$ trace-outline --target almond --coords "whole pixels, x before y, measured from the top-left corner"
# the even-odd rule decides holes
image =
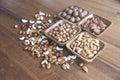
[[[88,71],[87,65],[86,67],[85,65],[81,67],[83,71],[87,73]]]

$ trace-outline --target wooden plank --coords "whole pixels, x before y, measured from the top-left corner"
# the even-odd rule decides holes
[[[99,2],[101,1],[90,0],[92,1],[86,0],[75,0],[77,1],[69,0],[64,0],[56,1],[50,0],[52,1],[44,0],[39,0],[41,1],[35,0],[9,0],[2,0],[0,3],[0,51],[2,52],[2,56],[4,55],[10,59],[8,60],[14,61],[17,66],[15,67],[21,70],[22,70],[23,74],[25,73],[25,76],[28,80],[30,76],[35,80],[119,80],[120,78],[119,73],[120,75],[120,58],[119,60],[120,52],[120,38],[119,38],[115,36],[119,36],[120,31],[119,33],[120,28],[117,26],[120,26],[119,21],[120,23],[120,13],[119,15],[120,7],[119,2],[113,0],[107,1],[101,0],[105,2],[103,3]],[[73,4],[74,4],[82,7],[90,11],[106,18],[112,21],[113,23],[113,25],[103,36],[99,37],[107,42],[107,48],[104,50],[103,51],[97,59],[90,64],[88,64],[89,71],[90,72],[86,74],[82,72],[82,71],[78,65],[78,64],[79,61],[77,59],[74,65],[73,64],[70,70],[66,71],[60,69],[60,66],[52,66],[52,68],[51,70],[47,70],[40,68],[40,58],[30,57],[29,52],[25,52],[23,49],[24,47],[20,41],[18,39],[19,36],[16,33],[19,31],[12,28],[14,25],[15,24],[19,24],[20,26],[20,19],[23,17],[29,19],[33,19],[33,15],[40,10],[54,14],[58,13],[60,11],[66,7]],[[7,76],[2,78],[8,80],[9,76]],[[16,72],[19,72],[17,69]],[[29,75],[29,77],[26,76]],[[60,5],[62,6],[57,6]],[[1,74],[0,77],[1,78]]]
[[[33,80],[33,78],[26,73],[20,66],[13,61],[2,52],[0,50],[0,79],[3,80],[24,80],[22,79],[29,80]]]
[[[120,51],[119,48],[115,47],[108,43],[107,45],[109,46],[101,53],[100,58],[98,58],[93,62],[89,65],[87,66],[91,69],[89,69],[89,73],[86,74],[81,71],[79,66],[78,65],[78,61],[76,61],[74,65],[73,64],[71,70],[67,71],[64,71],[60,69],[60,66],[53,66],[51,70],[47,70],[40,68],[39,67],[40,60],[35,58],[36,57],[30,57],[29,52],[25,52],[23,49],[24,47],[18,39],[17,30],[13,29],[13,23],[17,23],[20,24],[19,21],[11,17],[7,16],[5,15],[7,14],[1,14],[0,17],[3,18],[4,18],[0,24],[1,27],[0,28],[2,31],[0,31],[1,43],[0,41],[1,46],[0,44],[1,49],[4,53],[5,54],[9,57],[16,61],[26,72],[30,72],[28,73],[35,75],[39,80],[39,78],[45,80],[50,79],[54,80],[58,79],[63,80],[69,79],[68,80],[72,79],[73,80],[79,79],[86,80],[91,79],[89,80],[96,79],[99,80],[104,79],[115,80],[119,80],[120,68],[119,61],[120,63],[119,55]],[[115,51],[113,52],[117,54],[116,55],[112,54],[109,50]],[[4,45],[5,42],[8,42],[7,45]],[[6,22],[7,19],[10,22]],[[96,75],[97,77],[98,75],[99,79],[97,79]],[[109,72],[109,73],[106,72],[110,71]],[[97,73],[99,74],[94,74]],[[45,76],[47,75],[48,77]],[[65,77],[68,76],[70,77]],[[116,61],[115,59],[116,57]],[[111,63],[112,61],[112,65]],[[59,75],[60,73],[61,75]],[[12,55],[9,55],[10,54]],[[103,59],[105,60],[102,60]],[[62,76],[62,79],[61,77]]]

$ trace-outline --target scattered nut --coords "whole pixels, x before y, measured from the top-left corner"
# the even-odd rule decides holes
[[[18,27],[18,25],[14,25],[14,28],[17,29]]]
[[[47,69],[50,69],[51,67],[51,63],[48,63],[47,65]]]
[[[27,23],[28,21],[29,20],[23,19],[21,19],[22,23]]]
[[[37,54],[37,57],[40,57],[40,54]]]
[[[88,71],[87,65],[86,67],[85,65],[81,67],[83,71],[87,73]]]
[[[67,63],[66,63],[62,65],[62,68],[65,70],[70,69],[70,65]]]
[[[63,64],[62,67],[65,71],[67,68],[66,69],[66,64]]]

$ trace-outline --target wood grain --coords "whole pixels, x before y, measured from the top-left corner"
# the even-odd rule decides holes
[[[1,0],[0,3],[0,80],[120,80],[120,52],[120,40],[119,36],[120,32],[120,1],[118,0],[33,0]],[[56,14],[60,11],[70,5],[77,5],[90,11],[91,12],[108,19],[113,23],[110,27],[100,38],[101,39],[105,41],[106,43],[107,48],[103,50],[101,54],[91,63],[88,64],[89,72],[87,74],[83,72],[82,71],[78,65],[78,60],[76,61],[74,65],[72,65],[70,70],[66,71],[62,70],[60,66],[52,66],[52,69],[48,70],[40,68],[40,59],[38,58],[32,57],[28,54],[30,53],[23,50],[24,47],[18,39],[19,35],[17,34],[18,30],[13,29],[14,24],[18,24],[19,25],[21,24],[20,19],[22,18],[33,19],[33,15],[39,11],[48,12],[46,13]]]

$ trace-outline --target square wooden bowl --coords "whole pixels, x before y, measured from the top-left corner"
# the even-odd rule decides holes
[[[78,25],[83,19],[90,15],[89,11],[87,10],[85,11],[88,11],[88,15],[83,18],[78,22],[74,23],[62,17],[61,14],[66,8],[65,9],[60,12],[59,11],[58,17],[67,22],[74,25]],[[80,8],[84,10],[86,10],[82,8],[74,5],[71,5],[79,8]],[[70,6],[66,7],[69,8]]]
[[[86,58],[72,50],[70,46],[72,42],[78,38],[80,35],[81,37],[83,33],[84,36],[84,33],[86,33],[91,36],[91,37],[96,38],[96,37],[87,32],[81,32],[80,34],[79,34],[74,38],[66,44],[67,49],[71,51],[72,53],[76,55],[81,59],[86,62],[92,62],[101,52],[105,47],[105,42],[101,41],[103,40],[98,39],[100,42],[100,48],[98,52],[93,58],[89,59]]]
[[[82,28],[84,27],[81,27],[82,29],[90,33],[91,34],[92,34],[98,37],[99,36],[100,36],[109,28],[112,23],[112,22],[104,18],[94,14],[90,14],[90,15],[84,18],[79,24],[80,25],[84,24],[87,20],[95,17],[97,18],[98,17],[101,21],[102,19],[103,23],[107,25],[105,29],[106,30],[104,30],[99,34],[98,35],[91,31],[89,27],[85,29]]]
[[[75,29],[78,30],[77,33],[71,38],[67,41],[66,42],[62,43],[56,40],[54,37],[51,36],[48,34],[53,29],[57,27],[58,27],[59,24],[64,22],[64,23],[67,23],[67,22],[65,22],[65,21],[61,20],[52,25],[52,26],[45,30],[45,32],[44,32],[46,36],[48,37],[57,43],[58,45],[63,46],[70,41],[73,38],[79,33],[81,32],[81,28],[79,26]],[[72,24],[70,24],[72,26]],[[69,24],[69,23],[68,23]]]

